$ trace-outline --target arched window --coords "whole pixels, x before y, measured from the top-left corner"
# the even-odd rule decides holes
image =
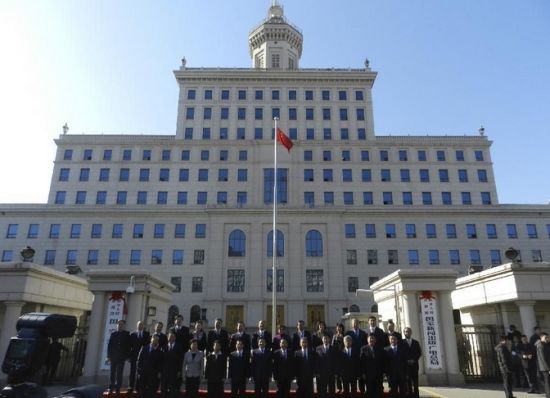
[[[352,304],[349,308],[349,312],[356,313],[360,312],[360,309],[358,305],[354,304]]]
[[[373,313],[377,313],[378,311],[378,306],[379,305],[375,304],[371,306],[371,312]]]
[[[284,237],[283,233],[279,230],[277,230],[276,239],[276,249],[277,257],[284,257]],[[270,231],[267,236],[267,257],[272,257],[273,253],[273,231]]]
[[[200,306],[196,305],[193,305],[190,309],[190,323],[193,323],[201,319],[201,310]]]
[[[180,313],[179,310],[178,306],[174,305],[171,305],[168,310],[168,318],[166,323],[167,327],[168,328],[174,325],[175,319],[176,316]]]
[[[234,230],[229,234],[229,238],[228,257],[244,257],[246,252],[246,237],[243,231],[239,230]]]
[[[316,230],[309,230],[306,235],[306,257],[323,257],[323,247],[322,236],[320,232]]]

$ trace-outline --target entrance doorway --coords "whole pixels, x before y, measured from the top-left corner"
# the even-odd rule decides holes
[[[227,305],[226,308],[225,324],[228,332],[233,333],[236,329],[236,325],[238,321],[244,321],[244,305]]]
[[[317,325],[319,321],[325,321],[325,305],[307,305],[307,327],[311,330],[317,330]]]
[[[283,324],[285,324],[285,320],[284,305],[277,305],[276,308],[277,308],[276,315],[276,325]],[[266,329],[270,331],[272,331],[272,305],[268,305],[267,308],[265,322],[266,320]]]

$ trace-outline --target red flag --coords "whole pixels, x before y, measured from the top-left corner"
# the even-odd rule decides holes
[[[277,128],[277,141],[281,142],[284,147],[290,152],[290,151],[293,146],[293,142],[292,141],[281,129]]]

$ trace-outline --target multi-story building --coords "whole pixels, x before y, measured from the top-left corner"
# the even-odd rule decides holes
[[[175,76],[180,89],[176,135],[62,135],[56,140],[57,150],[48,204],[0,205],[0,260],[12,261],[27,244],[36,250],[34,261],[61,270],[72,264],[85,271],[97,267],[148,270],[172,282],[177,288],[173,303],[189,319],[222,317],[229,325],[239,318],[252,323],[263,317],[270,321],[272,280],[273,118],[279,117],[279,125],[295,143],[290,152],[278,145],[278,206],[276,283],[279,320],[292,325],[300,318],[311,324],[321,318],[334,325],[346,310],[370,311],[373,302],[355,297],[355,291],[400,268],[429,267],[454,268],[465,274],[471,265],[489,267],[504,262],[504,251],[513,246],[525,261],[550,260],[550,208],[546,205],[499,205],[488,139],[485,135],[443,136],[381,136],[375,134],[371,90],[377,74],[367,66],[359,69],[304,69],[299,67],[303,34],[285,19],[282,8],[275,2],[266,19],[249,33],[252,68],[190,68],[184,60]]]

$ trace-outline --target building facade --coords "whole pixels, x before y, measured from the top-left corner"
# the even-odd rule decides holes
[[[223,318],[230,329],[238,318],[251,323],[263,318],[271,321],[273,161],[273,118],[279,118],[279,125],[295,143],[289,153],[279,144],[277,181],[278,189],[277,261],[276,282],[279,321],[292,325],[301,318],[311,326],[320,318],[334,325],[346,311],[370,311],[375,302],[355,297],[355,289],[368,286],[399,268],[430,267],[452,268],[465,275],[471,265],[488,268],[505,262],[504,251],[513,246],[525,261],[541,262],[550,260],[550,207],[546,205],[499,205],[490,152],[491,141],[484,135],[444,136],[381,136],[375,134],[371,90],[377,75],[367,64],[361,69],[301,69],[302,33],[285,18],[282,7],[274,2],[266,19],[249,33],[252,68],[190,68],[183,59],[181,67],[173,73],[180,88],[176,135],[62,135],[56,140],[57,148],[48,204],[0,205],[0,261],[8,262],[18,258],[20,248],[29,245],[37,251],[33,261],[60,270],[72,265],[84,270],[113,267],[152,272],[175,285],[174,304],[187,320]]]

